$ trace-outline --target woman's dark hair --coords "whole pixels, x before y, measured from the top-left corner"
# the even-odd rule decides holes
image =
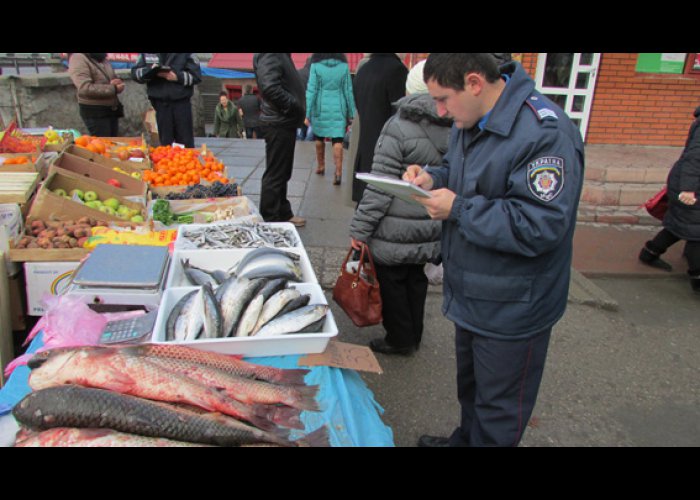
[[[496,82],[500,77],[498,66],[492,54],[486,53],[431,53],[428,57],[424,69],[424,81],[435,80],[440,86],[460,91],[464,89],[464,76],[469,73],[479,73],[490,83]]]
[[[344,53],[313,53],[311,57],[311,63],[316,63],[324,60],[331,59],[335,59],[347,63],[347,59]]]
[[[228,92],[222,90],[219,94],[219,97],[224,96],[226,96],[228,99]]]

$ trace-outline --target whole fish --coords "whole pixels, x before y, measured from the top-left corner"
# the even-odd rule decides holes
[[[294,333],[298,332],[308,326],[324,318],[327,313],[329,306],[322,304],[317,304],[313,305],[308,305],[283,315],[271,321],[264,326],[257,332],[256,337],[262,337],[273,336]]]
[[[166,340],[171,341],[181,341],[193,338],[198,334],[202,327],[203,323],[203,316],[202,301],[198,299],[197,295],[203,292],[199,289],[187,293],[177,302],[169,314],[166,324]]]
[[[217,414],[200,415],[184,409],[106,390],[65,385],[36,391],[29,394],[13,408],[13,415],[18,422],[33,429],[41,430],[59,427],[108,428],[116,431],[153,437],[160,437],[174,440],[223,446],[236,446],[264,442],[287,446],[328,446],[327,428],[322,427],[298,441],[288,441],[288,431],[266,432],[233,419]]]
[[[180,260],[185,276],[192,285],[201,286],[209,283],[214,289],[220,284],[211,273],[200,268],[194,266],[189,263],[189,259]]]
[[[260,247],[262,248],[257,248],[247,253],[232,269],[233,273],[238,275],[245,267],[253,261],[264,256],[271,256],[269,255],[286,257],[297,263],[300,259],[299,254],[293,253],[270,247]]]
[[[75,428],[60,427],[38,432],[22,430],[18,435],[14,447],[151,447],[192,447],[209,446],[200,444],[157,437],[148,437],[120,432],[109,429],[87,428]]]
[[[246,337],[250,335],[256,325],[264,304],[264,298],[262,294],[257,294],[247,307],[240,320],[235,335],[237,337]]]
[[[305,385],[304,376],[309,373],[309,369],[283,369],[250,363],[235,356],[205,351],[181,345],[165,344],[142,344],[138,345],[121,347],[119,348],[130,354],[143,357],[147,359],[162,358],[188,361],[202,365],[212,367],[233,375],[248,378],[267,381],[272,383],[284,385]]]
[[[301,281],[302,277],[302,273],[298,263],[300,259],[299,255],[294,253],[288,252],[273,248],[258,248],[247,254],[233,269],[233,274],[251,279],[264,277],[269,278],[283,278],[296,281]]]
[[[210,339],[222,337],[224,325],[220,304],[217,300],[210,284],[206,284],[202,288],[203,312],[203,326],[200,338]]]
[[[270,279],[266,285],[260,290],[259,294],[263,295],[264,300],[266,301],[273,295],[287,286],[288,280],[281,278],[274,279]]]
[[[271,320],[273,320],[287,313],[308,305],[311,299],[311,294],[304,294],[299,297],[292,300],[285,305]]]
[[[265,279],[255,279],[251,280],[244,278],[242,279],[233,277],[221,284],[216,293],[216,297],[219,301],[223,320],[223,328],[222,333],[223,337],[230,337],[235,333],[240,319],[249,303],[267,282]]]
[[[286,405],[300,410],[319,411],[319,405],[315,398],[318,392],[319,386],[288,386],[278,385],[267,382],[249,379],[229,374],[221,370],[180,359],[156,358],[151,361],[167,369],[192,378],[208,386],[223,390],[229,396],[244,403],[253,404],[257,403],[270,405],[277,404]]]
[[[74,384],[89,387],[99,388],[159,401],[189,404],[212,412],[216,411],[245,420],[262,429],[269,430],[276,428],[276,423],[286,426],[286,422],[271,422],[270,408],[259,405],[245,405],[213,389],[182,375],[171,372],[141,357],[132,355],[128,351],[110,348],[92,348],[58,349],[54,352],[49,351],[31,359],[29,365],[32,369],[29,379],[29,386],[35,390],[66,384]]]
[[[289,302],[301,296],[301,293],[296,289],[290,288],[281,290],[270,297],[263,305],[262,310],[252,331],[252,335],[255,335],[259,331],[261,327],[273,319],[284,307]]]

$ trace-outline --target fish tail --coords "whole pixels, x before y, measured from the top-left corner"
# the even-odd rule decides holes
[[[293,407],[287,406],[268,405],[262,404],[253,405],[255,415],[271,423],[281,426],[294,429],[304,429],[304,424],[301,422],[300,417],[301,410]]]
[[[319,388],[318,384],[313,386],[301,386],[293,388],[292,396],[287,404],[301,410],[305,410],[319,412],[320,408],[316,398]]]
[[[276,373],[269,381],[275,383],[283,385],[305,385],[304,378],[310,370],[306,369],[282,369]]]
[[[304,437],[293,442],[300,447],[330,447],[330,440],[328,428],[326,424],[318,429],[308,434]]]

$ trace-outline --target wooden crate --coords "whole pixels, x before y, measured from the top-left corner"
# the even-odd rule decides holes
[[[23,172],[2,172],[0,175],[0,203],[11,203],[26,204],[29,200],[37,187],[39,177],[39,173]]]

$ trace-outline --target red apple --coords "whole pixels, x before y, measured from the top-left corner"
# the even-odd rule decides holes
[[[122,187],[121,183],[116,179],[112,178],[107,181],[107,183],[113,186],[113,187],[120,188]]]
[[[145,158],[145,153],[140,149],[133,149],[131,150],[130,151],[130,157],[133,158]]]

